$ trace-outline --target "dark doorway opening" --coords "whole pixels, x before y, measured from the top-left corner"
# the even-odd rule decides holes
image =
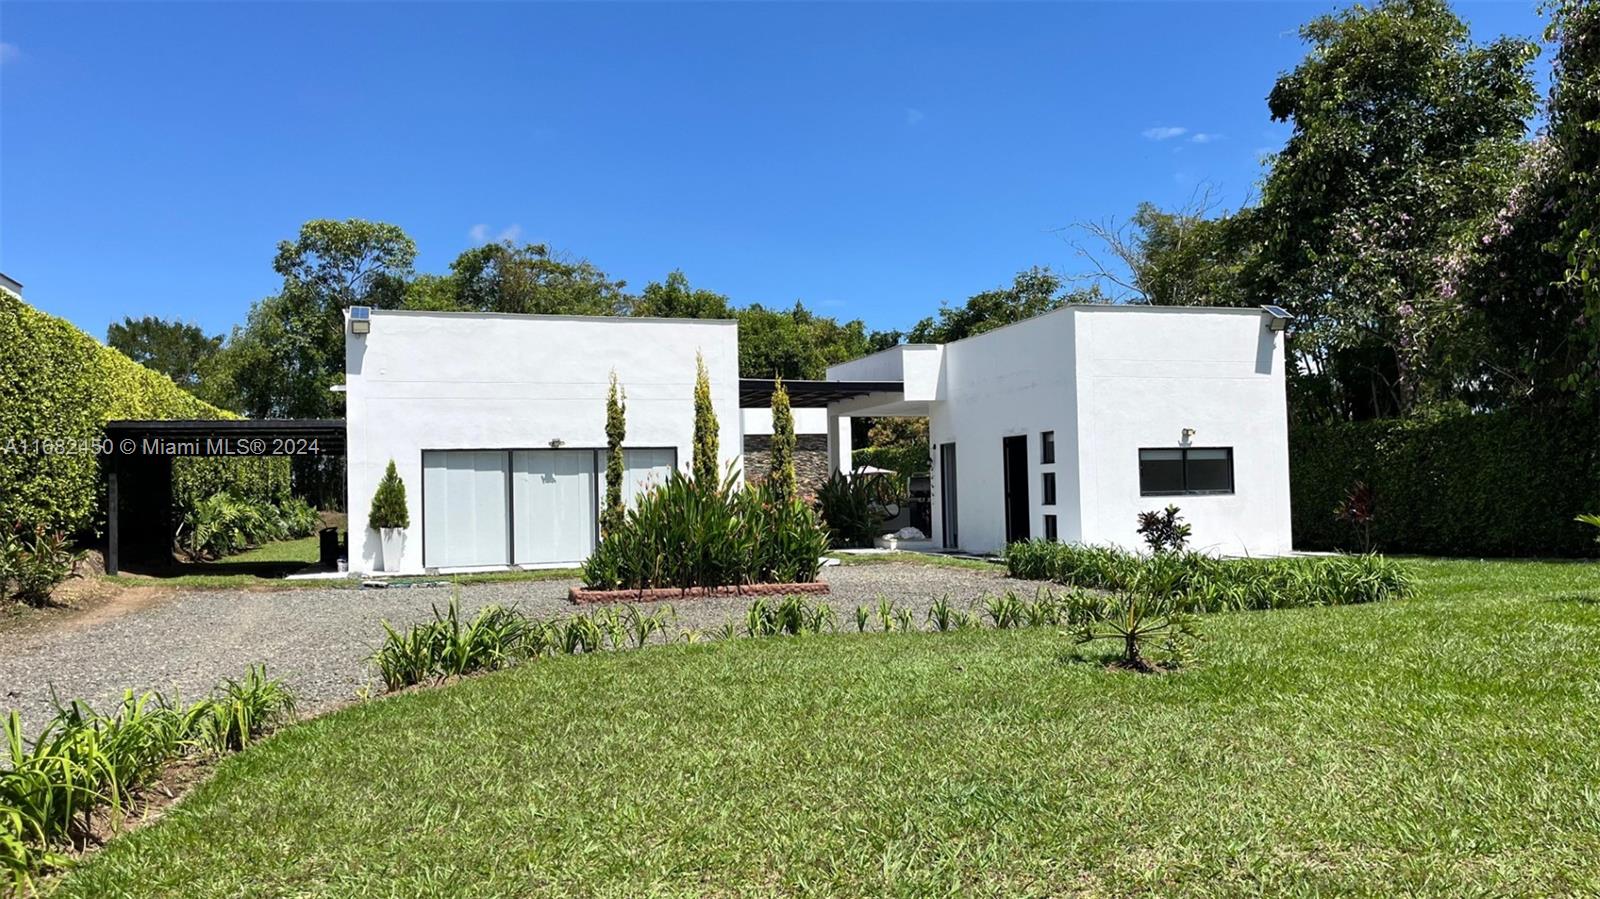
[[[943,547],[949,549],[959,548],[959,537],[957,527],[957,478],[956,443],[945,443],[940,445],[939,474],[940,479],[942,542]]]
[[[1029,480],[1027,460],[1027,435],[1020,435],[1003,438],[1006,544],[1030,539],[1029,516]]]

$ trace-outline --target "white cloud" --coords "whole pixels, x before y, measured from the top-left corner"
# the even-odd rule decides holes
[[[1191,143],[1204,144],[1214,142],[1222,139],[1222,135],[1214,133],[1198,132],[1193,135],[1188,139]]]
[[[522,227],[518,224],[512,224],[500,230],[491,237],[492,225],[480,223],[472,226],[468,232],[469,240],[477,246],[491,241],[498,242],[516,241],[522,236]]]
[[[1163,141],[1182,136],[1188,132],[1188,128],[1177,126],[1160,126],[1147,129],[1142,132],[1143,136],[1148,139],[1158,141]]]
[[[916,125],[925,119],[925,114],[920,110],[913,108],[907,108],[905,111],[905,120],[907,125]]]
[[[21,54],[19,49],[16,45],[6,42],[0,42],[0,64],[12,62],[20,58]]]

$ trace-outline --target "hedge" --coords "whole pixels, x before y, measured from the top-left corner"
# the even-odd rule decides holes
[[[0,424],[0,522],[21,522],[80,534],[100,525],[105,483],[95,449],[107,421],[117,419],[228,418],[237,416],[200,401],[160,374],[103,345],[65,320],[40,312],[10,294],[0,293]],[[187,505],[226,488],[248,499],[279,500],[289,495],[289,459],[194,459],[177,459],[174,468],[174,499],[180,515]]]
[[[1365,481],[1373,490],[1375,515],[1372,531],[1375,546],[1382,551],[1464,556],[1600,556],[1592,528],[1573,521],[1579,512],[1600,512],[1600,413],[1559,409],[1511,410],[1428,419],[1400,419],[1294,427],[1291,431],[1291,481],[1294,542],[1297,549],[1357,549],[1354,528],[1335,519],[1334,510],[1357,481]]]
[[[903,478],[929,473],[931,466],[930,450],[925,446],[885,446],[883,447],[867,447],[855,449],[852,454],[852,462],[855,467],[872,466],[894,471]]]

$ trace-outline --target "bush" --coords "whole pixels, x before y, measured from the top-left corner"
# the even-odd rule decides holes
[[[1054,581],[1086,588],[1117,592],[1152,591],[1152,584],[1166,584],[1165,593],[1175,596],[1175,609],[1184,612],[1212,612],[1364,603],[1401,598],[1410,590],[1410,579],[1399,564],[1376,554],[1319,558],[1220,559],[1189,551],[1143,556],[1116,548],[1063,544],[1036,540],[1011,544],[1005,555],[1010,577]]]
[[[869,466],[894,471],[902,484],[906,484],[911,476],[929,474],[931,467],[930,449],[925,445],[907,446],[902,445],[856,448],[852,454],[852,464],[857,468]]]
[[[673,472],[664,483],[641,495],[619,528],[605,535],[584,565],[584,585],[594,589],[704,588],[759,583],[815,582],[828,534],[813,510],[799,500],[783,500],[771,484],[736,486],[732,475],[720,485]]]
[[[409,527],[409,516],[404,485],[398,474],[395,462],[391,458],[374,494],[368,516],[368,526],[375,529],[390,528],[403,529]]]
[[[1169,504],[1163,511],[1145,511],[1138,515],[1138,528],[1136,529],[1152,552],[1159,553],[1178,551],[1184,548],[1192,532],[1192,526],[1182,521],[1179,507]]]
[[[202,500],[186,511],[179,525],[178,544],[192,559],[218,558],[269,542],[308,536],[315,532],[320,523],[316,510],[303,500],[291,497],[280,506],[247,499],[227,493],[219,493]]]
[[[0,452],[0,521],[19,521],[74,535],[98,526],[105,492],[100,463],[94,451],[103,437],[103,424],[112,419],[233,418],[232,414],[199,401],[164,376],[99,343],[64,320],[37,311],[12,295],[0,293],[0,414],[0,431],[16,442],[12,452]],[[272,501],[288,495],[289,459],[190,459],[174,460],[174,502],[180,521],[191,503],[225,489],[253,499]]]
[[[32,889],[32,875],[45,868],[64,866],[69,861],[62,850],[84,842],[96,812],[108,807],[114,812],[125,811],[138,792],[174,758],[191,751],[224,751],[241,748],[294,708],[292,697],[281,682],[267,678],[264,667],[252,668],[243,681],[226,680],[215,695],[185,708],[156,693],[137,695],[128,690],[118,710],[108,715],[98,714],[81,701],[62,706],[32,741],[25,739],[15,710],[0,725],[0,868],[19,895]]]
[[[8,531],[0,532],[0,598],[10,596],[32,605],[41,605],[48,601],[54,588],[73,574],[86,554],[73,550],[65,535],[38,527],[30,529],[20,523]]]
[[[892,499],[889,479],[857,472],[847,476],[836,470],[819,488],[816,494],[817,508],[828,528],[830,546],[837,548],[872,547],[882,520],[877,508]]]
[[[1367,484],[1376,515],[1370,523],[1370,542],[1388,552],[1476,556],[1597,556],[1600,548],[1573,517],[1600,507],[1600,415],[1591,407],[1510,410],[1427,419],[1386,420],[1295,427],[1290,431],[1292,505],[1294,544],[1303,549],[1361,548],[1361,532],[1335,515],[1356,482]]]

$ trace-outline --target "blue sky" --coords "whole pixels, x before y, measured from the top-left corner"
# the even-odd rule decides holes
[[[0,9],[0,270],[25,283],[29,301],[98,335],[122,315],[179,317],[222,332],[279,283],[270,266],[275,245],[312,217],[362,217],[400,224],[419,245],[418,270],[441,272],[461,249],[502,235],[546,244],[588,258],[635,289],[681,267],[693,283],[750,303],[806,305],[880,328],[905,328],[945,300],[959,301],[1032,265],[1086,270],[1055,230],[1085,219],[1126,216],[1141,199],[1175,205],[1207,182],[1233,204],[1252,192],[1263,154],[1281,145],[1288,128],[1269,122],[1264,99],[1276,75],[1304,55],[1295,28],[1332,4],[1089,3],[1013,5],[92,4],[7,2]],[[1542,24],[1530,2],[1459,4],[1477,36],[1539,34]]]

